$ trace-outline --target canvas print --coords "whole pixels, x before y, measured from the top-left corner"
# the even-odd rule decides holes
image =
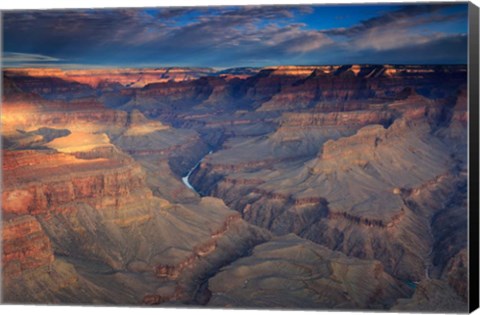
[[[55,10],[12,10],[3,12],[1,137],[2,141],[2,302],[12,304],[55,304],[225,308],[463,312],[468,310],[468,115],[468,3],[381,4],[180,7]]]

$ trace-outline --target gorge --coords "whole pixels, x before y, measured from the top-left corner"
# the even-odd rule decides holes
[[[191,184],[189,180],[189,179],[192,174],[200,165],[203,160],[204,160],[205,156],[203,156],[188,172],[183,178],[182,176],[182,181],[185,185],[186,186],[193,191],[198,193],[195,189]],[[209,151],[208,154],[212,154],[213,152],[214,151]]]
[[[218,70],[207,68],[106,69],[66,70],[42,68],[12,68],[3,70],[2,122],[2,276],[3,300],[7,303],[146,305],[204,305],[208,307],[409,310],[466,312],[467,308],[467,146],[468,119],[466,65],[334,65],[330,66],[287,66]]]

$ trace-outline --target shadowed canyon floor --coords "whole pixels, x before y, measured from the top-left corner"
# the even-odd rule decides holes
[[[341,309],[447,310],[467,311],[467,129],[466,66],[364,66],[291,66],[217,72],[213,69],[185,68],[105,70],[10,69],[3,72],[2,129],[2,242],[3,301],[10,303],[45,303],[137,305],[206,305],[211,307]]]

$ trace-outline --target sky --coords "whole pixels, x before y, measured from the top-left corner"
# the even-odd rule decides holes
[[[365,64],[467,64],[468,7],[467,3],[407,4],[397,4],[385,5],[362,4],[339,5],[190,7],[162,8],[57,10],[3,11],[3,38],[2,61],[4,67],[58,67],[62,68],[186,66],[222,68],[285,65]]]

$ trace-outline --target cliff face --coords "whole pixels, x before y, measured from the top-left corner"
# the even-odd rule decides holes
[[[408,287],[398,282],[383,271],[382,265],[378,262],[372,261],[364,261],[350,258],[292,235],[288,235],[255,247],[251,256],[240,259],[210,280],[212,295],[209,305],[214,306],[232,305],[236,307],[276,308],[287,307],[304,308],[308,309],[315,308],[353,309],[367,307],[381,309],[388,308],[399,297],[406,296],[410,293]]]
[[[39,69],[37,68],[25,69],[11,69],[5,70],[11,75],[15,77],[26,77],[29,81],[25,83],[29,88],[39,86],[50,92],[54,92],[48,89],[48,82],[54,78],[63,80],[69,82],[73,85],[78,83],[95,88],[104,86],[110,83],[117,83],[123,86],[127,86],[142,87],[150,83],[158,82],[179,81],[193,80],[214,72],[210,69],[206,68],[167,68],[145,69],[110,69],[88,70],[66,70],[51,68],[45,68]],[[57,89],[57,86],[52,87]]]
[[[48,237],[46,236],[39,223],[34,217],[26,215],[24,216],[18,216],[8,221],[8,213],[3,223],[2,238],[3,255],[2,256],[2,271],[5,278],[17,277],[26,271],[33,270],[40,268],[47,268],[53,263],[54,259],[51,243]]]
[[[420,311],[425,310],[441,312],[452,312],[460,310],[467,312],[467,308],[465,304],[454,292],[451,287],[444,282],[437,280],[424,280],[418,285],[415,293],[411,299],[399,299],[396,305],[391,309],[394,311],[398,311],[407,312],[415,310],[416,311]]]
[[[24,136],[26,132],[34,131],[41,128],[65,129],[71,131],[92,132],[107,131],[113,135],[126,126],[128,114],[124,112],[107,109],[102,103],[95,99],[91,98],[84,98],[66,101],[62,100],[47,100],[35,94],[26,94],[23,92],[16,92],[13,94],[4,95],[2,106],[2,134],[15,140]]]
[[[13,151],[3,154],[3,170],[4,182],[8,187],[2,191],[2,206],[5,214],[41,214],[61,207],[65,204],[70,202],[87,199],[91,202],[100,206],[119,205],[128,201],[128,196],[145,185],[145,177],[140,167],[127,160],[100,158],[83,160],[67,154],[36,151]],[[147,198],[149,193],[145,192]]]
[[[394,112],[388,111],[350,111],[346,112],[320,113],[285,113],[282,118],[281,127],[294,127],[329,126],[339,126],[346,125],[352,127],[356,125],[361,126],[372,124],[376,124],[389,125],[396,118]]]
[[[76,97],[90,97],[95,95],[95,90],[88,85],[76,82],[67,81],[57,76],[30,76],[27,70],[25,74],[15,75],[17,71],[13,70],[14,71],[8,71],[7,77],[14,82],[19,89],[26,91],[52,99],[62,99],[66,100],[71,98],[72,94]]]
[[[25,131],[33,131],[41,127],[46,127],[58,129],[67,129],[73,131],[84,131],[95,132],[108,130],[113,133],[117,133],[119,129],[124,128],[128,115],[124,112],[100,109],[69,113],[62,111],[47,112],[34,109],[33,111],[28,108],[17,106],[13,109],[9,109],[7,104],[5,104],[5,110],[2,116],[2,123],[5,127],[5,134],[18,135],[18,129]]]

